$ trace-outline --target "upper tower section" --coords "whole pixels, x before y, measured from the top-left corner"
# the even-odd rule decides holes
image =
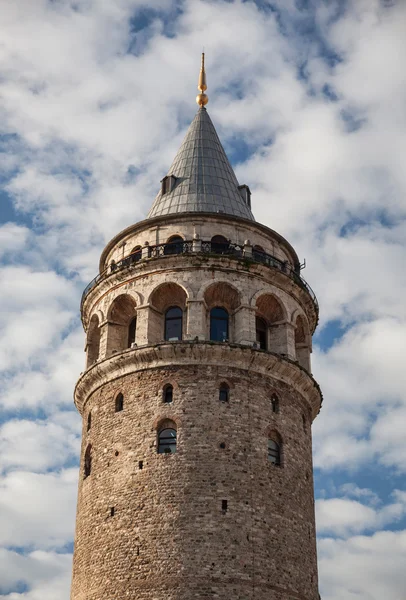
[[[205,108],[209,97],[204,93],[207,88],[203,54],[202,67],[199,79],[199,88],[201,92],[197,97],[197,102],[200,107],[166,176],[161,183],[161,188],[148,215],[148,218],[174,214],[196,212],[221,213],[247,219],[255,220],[251,211],[250,192],[248,187],[244,185],[240,186],[211,120]]]

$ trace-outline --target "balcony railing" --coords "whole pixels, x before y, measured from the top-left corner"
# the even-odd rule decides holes
[[[209,241],[191,240],[193,241],[186,241],[161,244],[153,246],[146,246],[140,249],[116,262],[114,261],[103,271],[96,276],[85,288],[82,295],[81,304],[82,305],[88,293],[102,280],[111,274],[126,268],[130,268],[140,261],[165,256],[184,254],[197,254],[224,255],[251,262],[260,263],[272,268],[277,269],[292,279],[301,287],[307,291],[312,299],[318,314],[319,309],[317,299],[315,294],[310,286],[300,274],[300,269],[296,270],[292,268],[290,264],[264,252],[255,250],[251,246],[247,246],[230,243],[216,243]]]

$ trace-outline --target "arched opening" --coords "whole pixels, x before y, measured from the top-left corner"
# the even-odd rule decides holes
[[[126,294],[122,294],[115,299],[111,305],[108,314],[107,350],[107,357],[114,353],[120,352],[130,347],[135,340],[136,324],[136,302],[132,297]]]
[[[229,315],[226,309],[219,307],[213,307],[210,312],[210,340],[213,341],[223,342],[228,341],[229,337]]]
[[[130,322],[128,328],[128,348],[131,348],[134,343],[135,345],[136,336],[137,316],[134,316]]]
[[[123,411],[124,405],[124,397],[122,393],[120,393],[116,396],[115,401],[115,412],[119,412]]]
[[[92,446],[93,445],[89,444],[86,449],[84,459],[84,478],[86,478],[91,475],[92,463]]]
[[[172,403],[173,399],[173,386],[170,384],[168,384],[164,386],[163,391],[163,402],[166,404]]]
[[[217,341],[233,340],[233,332],[231,316],[241,304],[239,292],[232,286],[225,282],[219,282],[211,285],[207,288],[204,294],[204,299],[208,309],[209,323],[208,332],[210,340]]]
[[[178,341],[182,339],[183,317],[183,313],[182,309],[177,306],[173,306],[168,309],[165,313],[165,328],[164,339],[167,341]]]
[[[230,389],[227,383],[221,383],[219,389],[219,400],[222,402],[227,402],[229,401]]]
[[[282,441],[280,435],[275,431],[271,431],[268,436],[268,458],[269,462],[276,466],[280,466],[282,462]]]
[[[277,394],[273,394],[271,398],[271,402],[272,412],[276,414],[279,413],[279,398],[275,395]]]
[[[184,289],[179,285],[172,282],[168,282],[157,287],[152,293],[149,299],[150,308],[148,312],[148,343],[156,343],[163,340],[172,341],[181,340],[183,337],[183,319],[185,312],[187,295]]]
[[[227,254],[229,250],[229,246],[230,246],[229,242],[224,236],[220,235],[216,235],[211,238],[211,250],[213,253],[220,254]]]
[[[267,343],[268,329],[266,321],[262,318],[257,316],[256,319],[256,339],[257,347],[263,350],[267,350]]]
[[[100,351],[100,331],[99,320],[98,316],[94,313],[90,321],[87,338],[87,368],[94,364],[98,360]]]
[[[182,237],[178,235],[173,235],[175,236],[170,237],[165,246],[164,250],[164,254],[167,255],[179,254],[183,252],[183,243],[184,241]]]
[[[158,442],[157,449],[159,454],[172,454],[176,452],[177,440],[177,431],[176,422],[169,420],[165,420],[160,426],[158,430]]]
[[[310,337],[308,327],[304,317],[302,315],[298,315],[296,319],[295,330],[295,345],[296,359],[302,367],[310,372],[311,368],[310,361]]]
[[[263,294],[256,300],[257,319],[261,319],[266,325],[267,329],[266,336],[261,332],[262,338],[266,339],[266,349],[276,353],[288,355],[288,335],[286,319],[286,313],[281,301],[271,294]]]
[[[139,245],[138,244],[131,252],[131,256],[130,254],[131,262],[133,263],[138,262],[142,257],[142,247]]]

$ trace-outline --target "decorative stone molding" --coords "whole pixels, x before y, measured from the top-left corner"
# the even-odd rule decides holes
[[[95,364],[82,374],[77,383],[74,394],[75,404],[81,414],[88,398],[98,389],[109,382],[135,372],[175,365],[182,366],[198,364],[216,365],[221,364],[232,369],[249,370],[285,382],[298,392],[311,407],[313,420],[321,409],[322,396],[319,386],[312,376],[296,362],[282,356],[269,352],[259,351],[243,345],[195,341],[191,342],[183,341],[171,343],[166,342],[154,345],[127,350]]]

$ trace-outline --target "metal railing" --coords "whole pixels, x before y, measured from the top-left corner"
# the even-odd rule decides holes
[[[296,270],[286,261],[282,261],[275,257],[264,252],[255,250],[250,247],[232,243],[215,243],[210,241],[190,240],[187,241],[168,243],[151,246],[146,246],[140,249],[116,262],[112,261],[110,265],[103,271],[96,276],[86,287],[83,292],[81,302],[81,307],[87,295],[101,280],[112,274],[126,268],[130,268],[140,261],[166,256],[185,254],[200,254],[225,255],[249,262],[261,263],[269,267],[277,269],[291,278],[301,287],[308,292],[315,306],[317,313],[319,309],[317,299],[315,294],[310,286],[300,274],[300,267]]]

